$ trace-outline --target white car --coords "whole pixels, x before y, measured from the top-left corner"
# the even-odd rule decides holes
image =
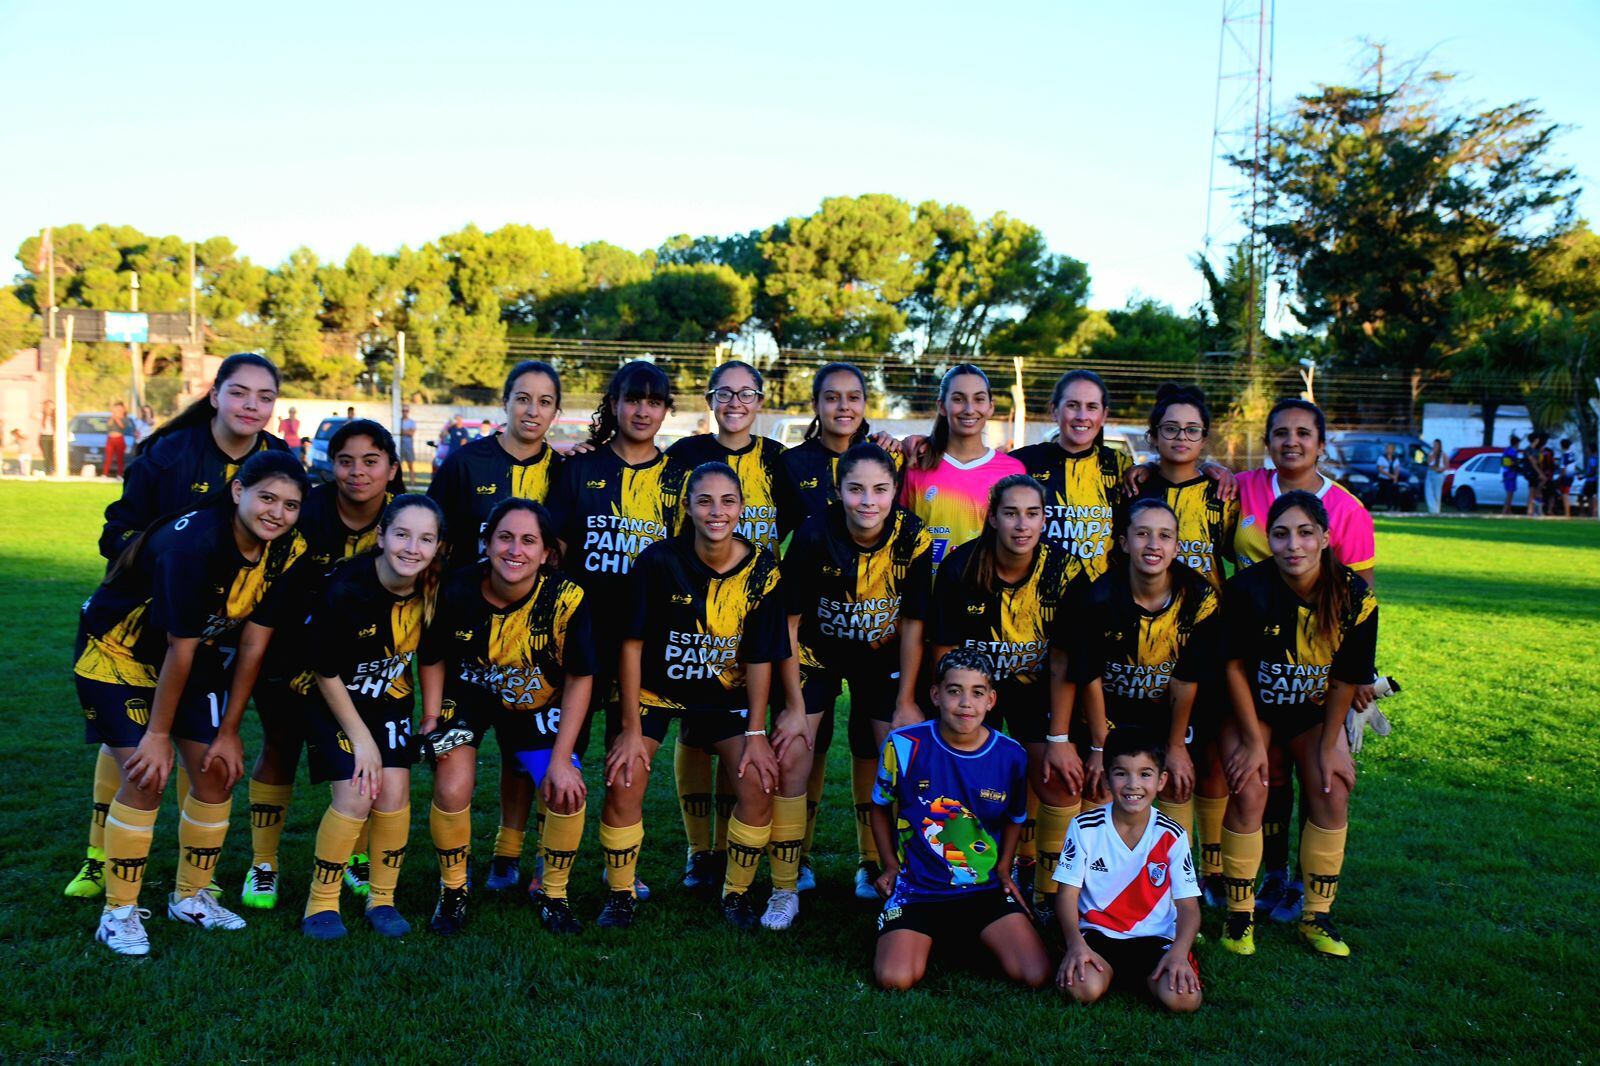
[[[1502,508],[1506,501],[1506,494],[1502,480],[1502,456],[1498,451],[1474,455],[1453,472],[1451,501],[1458,511],[1470,512],[1479,507]],[[1526,479],[1519,476],[1511,501],[1513,508],[1526,508],[1529,486]]]

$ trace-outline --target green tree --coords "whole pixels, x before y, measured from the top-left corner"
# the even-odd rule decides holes
[[[1093,357],[1124,360],[1171,361],[1192,359],[1196,353],[1200,328],[1196,317],[1179,315],[1168,305],[1151,298],[1132,297],[1124,308],[1106,312],[1107,323],[1113,331],[1112,335],[1095,340],[1089,348]]]
[[[320,266],[316,255],[307,247],[295,249],[284,264],[269,274],[266,284],[267,298],[264,310],[270,324],[269,355],[277,361],[285,377],[292,382],[342,392],[352,386],[361,366],[352,351],[340,351],[336,340],[325,341],[322,328],[323,296],[319,282]]]
[[[979,223],[965,207],[927,202],[918,207],[916,218],[930,230],[934,241],[919,284],[909,302],[911,327],[923,333],[925,351],[965,358],[975,356],[992,330],[1039,300],[1054,263],[1039,229],[1002,213]]]
[[[14,286],[0,287],[0,362],[10,359],[17,350],[28,347],[36,343],[41,333],[41,328],[32,311],[24,301],[18,298]]]
[[[696,342],[707,343],[725,341],[739,331],[753,311],[753,283],[723,264],[697,264],[688,266],[666,265],[646,280],[625,284],[611,291],[596,316],[594,336],[626,340]]]

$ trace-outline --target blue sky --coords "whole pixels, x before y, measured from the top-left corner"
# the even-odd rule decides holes
[[[339,260],[358,241],[380,251],[421,243],[466,224],[533,223],[574,244],[599,239],[642,250],[677,232],[724,234],[813,210],[826,195],[872,192],[963,203],[981,214],[1002,210],[1042,227],[1053,248],[1088,262],[1096,307],[1117,307],[1138,292],[1187,308],[1200,294],[1189,258],[1203,241],[1221,0],[1154,0],[1144,3],[903,4],[318,4],[230,5],[98,4],[23,3],[0,0],[0,73],[13,106],[0,130],[0,247],[10,252],[45,224],[112,222],[194,238],[227,234],[255,261],[274,264],[299,243]],[[1278,0],[1276,97],[1354,77],[1360,38],[1384,40],[1397,58],[1432,50],[1433,65],[1460,72],[1459,99],[1492,103],[1535,97],[1553,119],[1576,126],[1560,143],[1561,154],[1590,181],[1600,181],[1600,100],[1593,71],[1600,40],[1600,2],[1552,0],[1517,6],[1485,1]]]

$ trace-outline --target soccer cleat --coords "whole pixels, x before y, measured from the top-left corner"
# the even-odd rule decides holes
[[[1313,949],[1323,955],[1342,958],[1350,956],[1350,949],[1326,913],[1312,912],[1303,915],[1298,922],[1299,931]]]
[[[218,899],[218,892],[213,888],[207,888],[186,899],[179,899],[175,893],[168,896],[168,918],[208,930],[237,930],[245,928],[247,923],[242,917],[224,907]]]
[[[1202,895],[1204,903],[1213,909],[1222,910],[1226,908],[1227,902],[1227,892],[1225,878],[1220,874],[1211,874],[1204,877],[1202,883]]]
[[[809,860],[802,860],[798,874],[796,892],[803,893],[814,890],[816,886],[816,876]]]
[[[651,891],[648,885],[636,875],[633,888],[633,894],[637,902],[647,902],[651,896]],[[601,873],[603,882],[609,889],[609,881],[608,868],[602,868]]]
[[[439,935],[449,936],[459,932],[465,923],[467,912],[468,891],[465,887],[459,888],[441,886],[439,899],[430,922],[430,928]]]
[[[271,864],[261,863],[252,866],[247,873],[241,892],[241,901],[244,906],[264,910],[274,909],[278,900],[278,884],[280,875],[273,868]]]
[[[130,956],[144,956],[149,954],[149,938],[141,920],[150,917],[150,911],[131,904],[120,908],[103,910],[94,939],[98,942],[103,943],[115,953]]]
[[[718,868],[724,866],[726,852],[722,853],[724,862],[719,864],[717,853],[711,851],[693,852],[688,859],[682,881],[684,887],[697,894],[706,894],[719,887],[723,879],[723,870]]]
[[[338,912],[334,911],[321,911],[304,917],[300,924],[301,933],[312,940],[328,941],[339,939],[345,936],[347,931]]]
[[[363,852],[351,856],[347,864],[343,879],[345,884],[356,897],[367,897],[369,890],[368,884],[370,873],[369,856]]]
[[[1285,887],[1282,898],[1269,914],[1272,921],[1285,924],[1299,921],[1303,917],[1304,899],[1303,883],[1291,880]]]
[[[799,900],[798,891],[773,890],[765,911],[760,918],[760,925],[764,928],[776,931],[788,930],[794,923],[799,914]]]
[[[864,862],[859,865],[854,877],[854,894],[857,899],[880,902],[881,898],[877,890],[875,882],[882,872],[875,863]]]
[[[573,912],[569,901],[565,898],[543,898],[538,905],[540,923],[548,932],[558,935],[569,935],[579,933],[583,927]]]
[[[1249,911],[1230,911],[1227,915],[1221,943],[1225,949],[1235,954],[1248,956],[1255,954],[1256,949],[1253,935],[1254,923],[1254,913]]]
[[[483,886],[485,891],[496,892],[515,890],[520,884],[520,859],[513,857],[496,855],[492,857],[488,873]]]
[[[381,905],[376,907],[369,907],[365,913],[365,918],[374,931],[386,937],[399,938],[409,933],[411,928],[409,922],[401,916],[397,909],[392,906]]]
[[[1286,870],[1279,869],[1268,871],[1263,877],[1260,889],[1256,895],[1255,910],[1264,915],[1269,915],[1284,898],[1289,878]]]
[[[79,898],[94,898],[104,895],[104,875],[105,853],[102,848],[89,847],[79,871],[64,889],[64,896]]]
[[[607,893],[607,898],[596,920],[596,925],[601,928],[614,929],[627,929],[633,926],[636,900],[630,892],[617,891]]]
[[[758,919],[750,902],[748,892],[729,892],[722,897],[721,904],[723,918],[733,928],[742,932],[752,931],[757,927]]]

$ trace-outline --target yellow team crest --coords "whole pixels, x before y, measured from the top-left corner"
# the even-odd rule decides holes
[[[125,701],[125,710],[128,718],[136,724],[142,726],[147,726],[150,718],[150,705],[144,698],[131,698]]]

